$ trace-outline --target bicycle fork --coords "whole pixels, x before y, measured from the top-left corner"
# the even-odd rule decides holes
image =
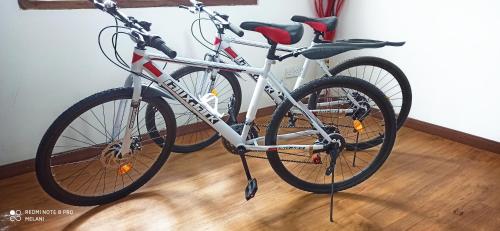
[[[124,155],[128,154],[131,150],[132,136],[132,129],[134,128],[136,117],[138,116],[141,99],[141,89],[142,91],[141,77],[134,74],[131,74],[125,83],[125,87],[133,86],[133,92],[131,102],[127,106],[127,100],[120,100],[115,120],[113,122],[113,127],[112,131],[111,142],[119,139],[123,129],[124,131],[121,147],[120,154]],[[124,118],[127,107],[129,107],[129,113],[126,119],[126,124],[125,128],[122,128]],[[134,69],[134,66],[131,68]]]

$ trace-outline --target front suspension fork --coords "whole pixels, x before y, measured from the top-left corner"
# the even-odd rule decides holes
[[[131,74],[125,83],[125,87],[133,86],[133,91],[131,103],[127,105],[127,100],[120,100],[118,108],[115,119],[113,122],[112,139],[111,141],[118,140],[122,132],[122,128],[123,120],[125,113],[127,107],[129,107],[129,113],[125,124],[126,124],[122,141],[121,152],[122,154],[126,154],[130,152],[130,147],[132,140],[132,129],[134,128],[136,117],[139,112],[139,108],[141,100],[141,89],[142,91],[141,77],[133,74]]]

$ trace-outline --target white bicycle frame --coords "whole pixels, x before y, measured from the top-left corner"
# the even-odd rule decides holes
[[[247,40],[228,36],[227,37],[222,33],[221,36],[216,37],[214,44],[214,49],[218,52],[223,52],[230,57],[233,62],[240,65],[249,65],[244,58],[234,51],[231,47],[231,43],[255,47],[268,49],[271,47],[269,44],[260,42]],[[297,89],[301,84],[311,63],[312,60],[306,58],[303,64],[300,75],[297,77],[296,81],[292,90]],[[322,60],[314,60],[318,65],[323,70],[325,74],[331,77],[332,76],[329,71],[325,61],[321,59]],[[293,47],[288,46],[278,45],[276,50],[281,51],[288,52],[292,52],[298,49]],[[274,94],[270,93],[271,97],[279,102],[281,99]],[[317,43],[311,42],[310,47]],[[269,74],[276,78],[272,73]],[[250,76],[255,80],[254,76]]]
[[[215,54],[216,53],[224,52],[232,61],[238,65],[251,67],[249,63],[241,56],[232,49],[231,43],[261,48],[269,49],[271,46],[266,43],[259,42],[241,39],[233,37],[226,37],[225,34],[221,34],[215,38],[214,45]],[[327,76],[333,77],[328,68],[328,67],[323,59],[318,60],[311,60],[306,58],[303,64],[300,75],[297,78],[292,90],[297,89],[302,83],[309,67],[312,63],[312,61],[315,61]],[[268,81],[268,85],[265,86],[265,91],[277,105],[284,100],[279,96],[282,94],[281,88],[281,84],[276,84],[278,81]],[[289,46],[277,45],[276,51],[293,52],[298,49]],[[337,100],[332,102],[321,102],[316,105],[318,106],[332,106],[338,104]],[[351,94],[346,94],[347,98],[358,107],[360,106]],[[253,80],[257,81],[259,75],[253,75],[250,73],[248,74]],[[276,76],[271,72],[269,72],[269,76],[276,80]],[[317,44],[313,40],[309,46],[313,46]],[[278,91],[274,90],[278,88]]]
[[[232,49],[231,43],[255,47],[268,49],[271,47],[269,44],[260,42],[247,40],[231,37],[227,37],[221,34],[221,36],[215,38],[214,47],[215,52],[212,54],[207,54],[214,58],[214,55],[222,52],[228,56],[237,65],[245,67],[251,67],[249,63],[241,56]],[[283,91],[278,89],[282,88],[282,85],[278,83],[277,78],[270,70],[267,74],[272,78],[266,78],[268,84],[264,86],[264,90],[275,103],[277,105],[283,101],[282,94],[283,96]],[[292,90],[296,89],[301,85],[309,67],[312,63],[312,60],[316,62],[326,75],[333,77],[329,71],[327,66],[324,60],[314,60],[306,59],[302,67],[300,75],[297,78]],[[298,49],[289,46],[277,45],[276,51],[293,52]],[[334,106],[343,102],[338,101],[333,101],[329,102],[320,102],[316,105],[319,107],[328,106]],[[214,68],[209,71],[206,71],[203,77],[203,81],[207,79],[209,74],[210,75],[216,76],[219,69]],[[247,75],[256,82],[257,82],[260,75],[250,72],[246,72]],[[350,102],[354,103],[355,106],[360,106],[351,94],[346,94],[346,95]],[[128,77],[124,85],[126,87],[131,87],[133,83],[131,76]],[[209,61],[219,62],[218,57],[214,59]],[[317,43],[311,42],[311,47]],[[336,109],[329,109],[330,113]],[[348,109],[342,110],[347,112],[350,110]],[[211,88],[209,87],[209,93]]]
[[[227,64],[202,60],[191,59],[182,57],[172,58],[165,56],[147,54],[145,50],[135,47],[131,67],[131,73],[126,84],[131,82],[133,87],[133,93],[130,105],[130,111],[125,129],[125,134],[122,143],[122,153],[129,153],[131,140],[132,138],[131,134],[139,108],[141,97],[142,83],[140,74],[146,73],[151,80],[159,85],[159,90],[172,96],[198,117],[213,128],[223,137],[236,147],[243,147],[247,150],[252,151],[275,151],[281,149],[289,149],[310,150],[321,150],[325,148],[325,145],[316,144],[310,145],[275,145],[269,146],[257,144],[261,138],[249,140],[246,139],[255,118],[257,110],[257,104],[260,95],[268,82],[277,88],[283,95],[284,99],[289,99],[294,106],[310,121],[314,129],[293,133],[278,135],[278,140],[293,139],[305,135],[310,135],[319,134],[326,139],[329,143],[333,141],[323,129],[323,125],[312,112],[308,110],[306,105],[293,99],[287,89],[280,85],[276,79],[270,73],[270,67],[275,61],[266,58],[264,67],[258,68],[233,64]],[[152,61],[169,62],[215,70],[221,70],[247,73],[257,77],[255,90],[250,102],[246,115],[242,134],[236,133],[220,116],[210,105],[204,103],[181,85],[167,73],[161,71]],[[120,130],[120,121],[115,119],[113,129],[113,138],[118,138],[116,137]],[[118,112],[124,112],[127,105],[122,101],[119,105]]]

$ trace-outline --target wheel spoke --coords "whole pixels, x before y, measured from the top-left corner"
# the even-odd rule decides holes
[[[159,105],[160,109],[155,112],[152,118],[147,119],[145,109],[154,99],[144,98],[133,127],[132,133],[141,139],[132,139],[131,153],[120,153],[122,136],[127,110],[120,113],[117,105],[130,102],[129,98],[117,97],[113,91],[124,91],[121,89],[107,91],[98,97],[91,96],[75,105],[78,110],[68,108],[67,117],[55,122],[61,126],[56,126],[59,130],[47,132],[54,135],[49,137],[50,141],[41,142],[53,144],[45,149],[48,153],[42,153],[48,157],[49,169],[48,177],[52,178],[59,188],[71,194],[92,200],[119,192],[125,190],[130,190],[128,186],[138,181],[149,180],[144,177],[146,172],[158,171],[160,165],[155,165],[160,159],[163,149],[158,147],[154,144],[147,144],[153,137],[148,137],[144,131],[145,124],[151,120],[157,120],[163,123],[160,131],[154,131],[164,137],[176,135],[169,133],[167,122],[174,117],[165,111],[165,106]],[[117,124],[118,135],[115,141],[110,142],[112,137],[108,119]],[[106,108],[106,104],[110,109]]]
[[[316,99],[315,103],[308,102],[315,110],[320,108],[321,112],[315,113],[316,117],[322,122],[324,130],[333,137],[343,137],[342,149],[336,161],[336,167],[333,172],[336,185],[350,185],[345,182],[358,180],[357,175],[369,174],[367,166],[374,165],[378,155],[388,155],[381,147],[386,141],[385,136],[387,121],[392,121],[390,126],[395,126],[394,120],[384,118],[383,111],[390,107],[390,103],[386,100],[383,104],[377,103],[368,95],[379,94],[372,85],[368,85],[354,89],[338,85],[334,87],[319,83],[310,85],[311,89],[303,88],[309,93],[296,93],[304,97],[298,102],[306,102],[310,99]],[[331,182],[325,174],[330,162],[330,155],[327,150],[311,152],[298,150],[290,151],[278,150],[276,155],[286,171],[278,175],[284,177],[291,175],[295,176],[286,181],[298,181],[295,186],[313,185],[318,190],[325,193],[331,186]],[[267,131],[271,134],[283,135],[313,129],[307,118],[300,114],[294,114],[295,123],[293,127],[289,126],[290,115],[284,112],[285,108],[283,107],[273,115],[284,115],[279,123],[270,124]],[[313,136],[302,134],[292,139],[282,140],[278,137],[269,140],[276,140],[276,145],[305,145],[320,144],[327,141],[318,134]],[[378,72],[375,68],[360,68],[352,68],[351,73],[363,79],[372,81],[376,79]],[[339,100],[345,100],[353,98],[358,102],[340,103],[327,103]],[[354,128],[354,120],[362,121],[363,128]],[[357,105],[362,105],[373,109],[367,109],[365,116]],[[329,78],[316,81],[331,81],[335,82],[335,78]],[[348,78],[342,81],[362,81]],[[320,162],[314,163],[317,159],[318,155]],[[316,190],[309,187],[304,190]],[[352,84],[353,87],[362,84]],[[385,98],[378,95],[378,99]],[[274,128],[277,132],[271,132]],[[280,121],[275,119],[272,121]]]

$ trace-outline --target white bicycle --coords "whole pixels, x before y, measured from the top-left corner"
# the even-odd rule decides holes
[[[246,200],[253,198],[257,190],[257,180],[251,176],[245,157],[249,153],[265,153],[272,167],[281,178],[294,187],[314,193],[331,193],[352,187],[364,181],[379,169],[391,152],[396,136],[396,121],[393,107],[382,92],[370,83],[356,78],[342,76],[314,80],[289,93],[268,71],[275,60],[302,55],[307,57],[327,53],[335,53],[334,43],[331,50],[322,45],[293,51],[288,55],[278,57],[275,52],[280,39],[276,39],[273,28],[288,33],[291,44],[298,42],[302,35],[302,24],[282,25],[251,22],[243,22],[240,28],[256,31],[255,26],[264,26],[270,30],[260,32],[269,40],[270,46],[263,67],[259,68],[217,62],[176,57],[176,52],[167,47],[161,37],[149,33],[150,23],[125,16],[112,1],[101,2],[93,1],[95,6],[121,21],[125,25],[106,27],[121,29],[115,33],[127,33],[136,44],[129,72],[133,82],[133,87],[110,89],[85,98],[62,113],[53,123],[42,138],[36,157],[36,175],[43,189],[55,199],[71,205],[88,206],[113,202],[135,191],[153,177],[168,159],[176,136],[176,122],[173,111],[163,98],[167,94],[172,96],[186,108],[223,137],[223,142],[228,151],[240,156],[248,181],[245,193]],[[243,124],[228,125],[224,120],[224,115],[216,109],[217,96],[213,93],[197,95],[187,90],[168,74],[161,71],[155,62],[170,62],[207,69],[214,69],[258,75],[256,87]],[[264,137],[259,137],[253,122],[256,114],[258,101],[268,80],[283,94],[283,100],[274,113]],[[159,112],[153,119],[164,122],[161,128],[157,127],[156,134],[165,141],[161,147],[152,142],[151,132],[145,126],[145,109],[149,104]],[[369,149],[360,149],[356,145],[374,138],[379,136],[380,142]],[[290,114],[299,119],[293,127],[284,126]],[[314,96],[317,103],[326,103],[309,108],[307,102]],[[142,85],[142,77],[156,84],[155,88]],[[157,55],[147,52],[149,46],[167,55]],[[237,27],[227,24],[225,26],[238,32]]]
[[[336,17],[320,18],[312,18],[301,16],[293,16],[292,21],[303,23],[311,27],[314,31],[314,38],[310,46],[315,47],[322,44],[331,49],[336,49],[336,53],[328,52],[306,58],[300,74],[294,83],[293,90],[301,86],[311,66],[315,63],[319,66],[325,76],[333,77],[337,75],[342,75],[360,78],[373,84],[383,92],[392,104],[397,117],[397,125],[398,129],[403,125],[410,111],[412,98],[411,88],[408,80],[403,72],[394,64],[382,58],[366,56],[353,58],[338,64],[329,70],[323,58],[349,51],[364,48],[379,48],[385,46],[400,46],[405,43],[398,43],[369,40],[359,40],[336,41],[333,47],[331,42],[327,42],[321,39],[324,33],[334,30],[336,25]],[[179,6],[198,16],[191,26],[193,37],[210,51],[205,56],[205,60],[217,62],[223,62],[225,57],[236,64],[243,66],[250,66],[244,57],[233,49],[231,43],[259,48],[270,49],[269,44],[227,36],[226,31],[232,29],[223,25],[229,25],[228,16],[211,10],[201,2],[191,0],[192,7]],[[173,77],[189,90],[198,94],[214,92],[219,96],[218,109],[234,118],[225,117],[227,122],[234,123],[241,106],[241,87],[237,79],[240,78],[240,74],[216,69],[207,69],[191,66],[186,66],[172,73]],[[185,111],[180,103],[168,95],[168,98],[173,99],[168,101],[173,108],[179,128],[176,140],[173,147],[173,152],[186,153],[200,150],[217,141],[220,137],[216,130],[211,129],[192,113]],[[217,31],[212,47],[208,46],[200,24],[204,20],[213,23]],[[273,101],[276,108],[283,100],[283,93],[269,80],[264,88],[266,93]],[[276,50],[293,54],[298,48],[281,45],[277,45]],[[201,36],[205,41],[196,37],[193,29],[197,23]],[[147,116],[151,117],[155,115],[155,108],[147,107]],[[256,125],[260,130],[264,130],[268,125],[268,121]],[[156,131],[154,122],[145,124],[150,131]],[[257,81],[259,75],[247,73],[251,80]],[[241,37],[244,33],[240,30],[233,30],[234,33]],[[158,145],[163,145],[163,140],[159,138],[154,140]],[[289,117],[289,121],[292,127],[296,118]],[[371,145],[365,144],[363,148],[369,148]],[[131,86],[132,81],[129,80],[127,86]],[[270,72],[274,79],[278,78]],[[209,18],[202,18],[204,14]],[[325,104],[320,102],[318,106]],[[154,121],[147,118],[146,121]],[[372,145],[377,142],[371,142]]]

